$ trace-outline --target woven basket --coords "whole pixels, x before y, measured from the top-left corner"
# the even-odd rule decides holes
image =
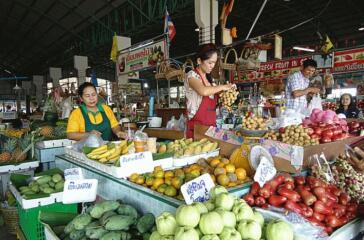
[[[173,59],[169,59],[167,64],[167,68],[165,74],[166,79],[169,80],[177,79],[179,80],[183,79],[184,74],[183,70],[179,64],[174,60]]]
[[[238,60],[238,56],[236,50],[233,48],[232,48],[228,50],[224,58],[224,61],[221,61],[220,64],[221,69],[228,70],[236,70],[236,61]],[[233,63],[229,63],[227,62],[229,57],[230,53],[233,53],[235,58],[234,62]]]
[[[249,55],[245,56],[243,55],[248,53],[243,49],[238,60],[237,61],[237,70],[243,70],[241,71],[250,70],[256,70],[260,68],[260,60],[259,62],[258,57],[260,52],[259,48],[255,54],[254,55],[256,56],[253,56]],[[250,53],[249,51],[248,55]]]
[[[160,62],[160,64],[158,64],[155,76],[155,79],[158,80],[166,79],[165,73],[167,68],[167,65],[165,61],[161,61],[163,62]]]
[[[10,207],[4,208],[6,207],[1,207],[0,209],[6,226],[8,230],[8,232],[15,235],[16,233],[16,228],[19,224],[19,220],[18,211],[16,207]]]

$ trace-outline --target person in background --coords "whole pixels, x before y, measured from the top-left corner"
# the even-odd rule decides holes
[[[121,128],[112,111],[107,105],[98,103],[98,95],[96,91],[96,87],[92,83],[86,82],[79,86],[78,91],[81,103],[79,108],[73,110],[69,118],[67,128],[67,136],[69,139],[78,141],[85,137],[91,133],[102,137],[103,140],[108,141],[112,140],[113,133],[119,138],[126,138],[126,133],[120,130]]]
[[[184,84],[186,96],[187,114],[187,125],[186,136],[189,138],[193,137],[194,131],[194,126],[197,124],[208,126],[216,126],[216,107],[218,98],[217,93],[229,90],[236,87],[235,84],[214,85],[210,74],[218,59],[218,50],[214,44],[205,44],[200,46],[200,48],[197,54],[197,66],[195,69],[188,72]]]
[[[362,118],[363,116],[362,112],[357,108],[354,100],[351,94],[347,93],[341,95],[340,100],[339,108],[336,111],[337,114],[343,114],[347,117],[345,118]]]
[[[288,77],[285,91],[286,95],[286,109],[293,109],[299,112],[303,112],[307,107],[307,95],[312,94],[316,94],[320,92],[320,89],[315,87],[309,87],[310,82],[309,78],[312,77],[316,70],[317,66],[316,60],[308,59],[304,61],[300,71],[294,73],[289,76]]]

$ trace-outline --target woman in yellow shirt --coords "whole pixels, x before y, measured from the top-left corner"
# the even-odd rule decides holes
[[[69,118],[67,128],[67,135],[68,139],[74,140],[78,141],[85,137],[89,134],[92,133],[96,135],[101,136],[104,141],[111,141],[113,133],[120,138],[126,138],[126,134],[122,130],[111,109],[107,105],[98,103],[98,97],[97,93],[96,88],[92,83],[86,82],[79,86],[78,91],[79,96],[82,102],[79,108],[73,110]]]

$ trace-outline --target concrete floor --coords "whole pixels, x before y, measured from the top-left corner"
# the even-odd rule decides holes
[[[18,239],[16,237],[16,235],[13,235],[9,234],[4,226],[0,226],[0,240],[14,240]]]

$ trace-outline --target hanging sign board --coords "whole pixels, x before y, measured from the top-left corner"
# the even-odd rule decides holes
[[[139,71],[146,68],[156,66],[157,62],[163,60],[167,54],[166,53],[167,49],[166,44],[167,46],[165,39],[163,39],[158,41],[144,44],[139,45],[141,46],[132,47],[126,50],[123,50],[118,53],[117,62],[117,69],[118,75],[126,74],[130,72]]]
[[[343,72],[364,71],[364,48],[357,48],[359,49],[355,49],[340,51],[335,52],[334,61],[334,73]]]

